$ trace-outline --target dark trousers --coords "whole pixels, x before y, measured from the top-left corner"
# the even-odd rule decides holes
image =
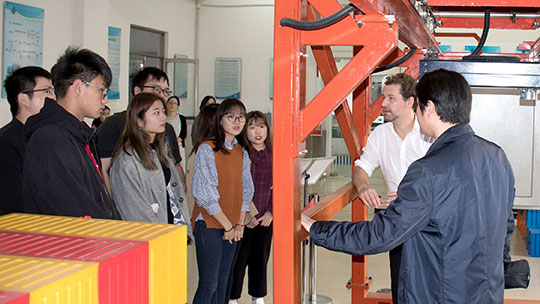
[[[193,304],[211,304],[224,303],[226,300],[226,294],[227,284],[237,244],[236,242],[230,243],[221,239],[225,230],[221,229],[207,228],[205,221],[196,221],[194,228],[197,262],[199,274],[199,280],[197,290],[193,300]]]
[[[398,304],[398,298],[397,300],[398,290],[399,276],[401,260],[402,248],[403,245],[400,245],[389,251],[390,267],[391,282],[392,300],[392,304]]]
[[[242,293],[242,289],[246,268],[248,268],[248,294],[253,297],[259,298],[267,295],[267,265],[270,253],[273,231],[272,233],[272,224],[266,227],[259,225],[252,229],[248,228],[245,229],[243,238],[238,251],[238,255],[232,269],[232,285],[230,299],[239,299]]]

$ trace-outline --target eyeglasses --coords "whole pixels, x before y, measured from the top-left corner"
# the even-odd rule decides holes
[[[169,88],[163,89],[157,86],[142,86],[142,88],[150,88],[154,91],[152,92],[155,93],[159,95],[164,95],[162,96],[168,97],[172,95],[172,92]]]
[[[168,104],[178,106],[180,105],[176,102],[171,100],[166,103]]]
[[[245,114],[239,115],[241,116],[237,116],[234,114],[228,114],[224,116],[229,122],[233,123],[237,121],[241,123],[245,122]]]
[[[42,92],[42,91],[46,93],[46,94],[51,96],[55,96],[55,89],[52,87],[47,87],[45,88],[32,90],[24,91],[21,93],[27,94],[37,92]]]
[[[108,93],[109,89],[107,88],[102,88],[97,85],[95,85],[89,82],[83,82],[88,86],[93,86],[97,87],[100,91],[102,95],[102,99],[105,99]]]

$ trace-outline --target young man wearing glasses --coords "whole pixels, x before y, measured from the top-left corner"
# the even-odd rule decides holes
[[[22,211],[22,182],[23,160],[26,145],[26,141],[24,137],[24,125],[29,117],[38,113],[43,106],[45,98],[55,98],[54,93],[54,89],[51,82],[51,74],[47,71],[40,67],[28,66],[16,70],[9,75],[5,80],[4,85],[7,94],[7,98],[13,118],[11,122],[0,129],[0,197],[2,197],[2,202],[0,205],[0,215]]]
[[[112,79],[111,69],[103,58],[90,50],[69,47],[51,70],[52,78],[56,93],[57,102],[47,98],[40,113],[28,119],[25,129],[25,135],[28,139],[23,168],[23,203],[25,212],[43,214],[71,216],[90,216],[94,218],[121,219],[101,177],[99,161],[93,141],[94,130],[84,123],[84,118],[98,118],[108,101],[106,95]]]
[[[106,120],[100,127],[97,134],[97,146],[101,159],[103,174],[103,178],[110,193],[110,184],[108,171],[111,166],[111,158],[117,143],[124,129],[126,118],[126,110],[113,115]],[[148,92],[156,94],[166,100],[172,93],[169,88],[169,81],[168,77],[164,71],[155,67],[147,67],[131,75],[131,93],[133,96],[143,92]],[[179,175],[185,190],[185,177],[183,169],[180,163],[181,158],[177,141],[174,129],[170,124],[166,124],[165,135],[166,140],[174,158]]]

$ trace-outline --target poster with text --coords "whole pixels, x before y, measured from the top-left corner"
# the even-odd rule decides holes
[[[108,63],[112,71],[112,82],[107,95],[107,99],[120,99],[119,87],[120,67],[120,59],[121,37],[121,29],[119,28],[108,26]]]
[[[215,67],[215,97],[219,99],[234,98],[240,98],[241,88],[241,58],[216,58]]]
[[[185,63],[174,62],[174,94],[182,99],[186,99],[188,96],[187,92],[188,90],[188,65]],[[175,59],[188,59],[188,56],[184,55],[176,54],[174,56]]]
[[[21,67],[30,66],[37,66],[42,67],[43,49],[43,37],[44,9],[39,8],[6,1],[5,3],[3,25],[3,56],[2,79],[5,79],[8,74]],[[5,97],[5,90],[2,90],[2,97]]]

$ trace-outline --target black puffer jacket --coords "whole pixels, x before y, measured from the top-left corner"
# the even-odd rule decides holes
[[[25,135],[28,139],[23,168],[23,203],[25,212],[42,214],[72,216],[90,216],[94,218],[113,219],[120,219],[119,214],[92,159],[86,149],[87,143],[91,151],[96,149],[92,141],[94,130],[80,121],[53,100],[46,99],[45,104],[40,113],[29,118],[25,126]],[[99,162],[99,157],[94,154],[95,159]]]

